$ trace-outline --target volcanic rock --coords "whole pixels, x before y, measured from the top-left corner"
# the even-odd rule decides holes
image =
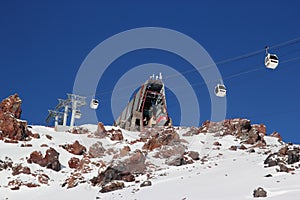
[[[86,151],[86,147],[85,147],[82,145],[76,140],[73,144],[69,144],[63,145],[60,146],[69,152],[75,155],[83,155]]]
[[[12,174],[13,176],[21,174],[31,174],[31,171],[29,167],[24,167],[20,164],[17,165],[12,168]]]
[[[68,162],[68,164],[70,168],[74,168],[75,169],[79,167],[80,159],[78,158],[72,157]]]
[[[94,177],[90,180],[93,186],[99,185],[97,186],[103,186],[111,182],[112,181],[117,180],[130,181],[130,182],[135,180],[134,176],[129,172],[122,172],[114,168],[110,167],[109,166],[106,170],[100,173],[99,173],[97,177]]]
[[[37,177],[37,178],[39,182],[39,183],[44,184],[48,184],[48,182],[50,179],[48,175],[44,174],[39,174]]]
[[[189,151],[188,154],[188,156],[192,158],[194,160],[199,160],[200,158],[199,157],[199,153],[195,151]]]
[[[90,146],[89,151],[89,155],[94,158],[98,158],[101,157],[105,155],[104,152],[105,154],[105,148],[103,147],[101,142],[99,141]]]
[[[281,136],[278,132],[275,131],[269,136],[278,138],[278,141],[282,141],[282,137]]]
[[[118,130],[112,129],[113,130],[109,130],[107,133],[107,134],[110,138],[112,141],[119,141],[123,140],[123,137],[122,132],[119,128]]]
[[[102,122],[99,122],[98,125],[97,129],[94,134],[96,136],[102,138],[106,137],[106,132],[107,132]]]
[[[34,163],[38,164],[43,167],[49,168],[53,170],[58,171],[61,169],[61,165],[59,161],[59,154],[55,149],[51,148],[49,148],[46,152],[46,154],[44,158],[41,153],[42,152],[39,152],[35,151],[31,153],[29,159],[26,161],[29,163]]]
[[[260,188],[255,189],[253,193],[253,197],[257,198],[258,197],[267,197],[267,193],[263,188],[259,187]]]
[[[147,150],[151,151],[154,149],[159,148],[164,145],[174,145],[181,142],[180,138],[178,134],[174,129],[175,128],[171,128],[167,129],[162,129],[159,131],[154,130],[151,134],[149,138],[147,144],[146,142],[142,148]]]
[[[140,187],[151,186],[152,185],[151,181],[147,180],[148,181],[143,181],[145,182],[141,183]]]
[[[22,112],[21,107],[22,101],[19,97],[18,94],[14,94],[3,100],[0,105],[0,115],[4,113],[7,113],[11,114],[14,118],[19,119],[20,119],[21,113]]]
[[[290,150],[287,152],[288,156],[288,160],[287,163],[289,164],[293,164],[297,162],[299,162],[300,157],[299,150],[299,149],[296,150],[295,148],[294,150]]]
[[[187,163],[183,156],[173,156],[171,157],[167,159],[166,158],[165,164],[172,166],[179,166],[187,164]]]
[[[22,141],[29,140],[32,133],[28,130],[27,126],[27,122],[25,121],[20,120],[21,112],[21,105],[22,101],[21,100],[17,94],[14,94],[3,100],[0,105],[0,139],[3,140],[7,138],[13,141]]]
[[[104,193],[113,191],[117,190],[122,189],[125,187],[123,182],[114,182],[110,184],[102,187],[102,189],[98,192]]]

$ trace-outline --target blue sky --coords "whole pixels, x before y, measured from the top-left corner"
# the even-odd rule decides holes
[[[213,59],[217,62],[263,49],[265,45],[273,46],[300,37],[300,29],[299,24],[300,14],[299,9],[300,5],[299,1],[271,1],[228,1],[224,2],[214,1],[203,2],[193,1],[186,2],[182,1],[153,1],[144,4],[139,1],[118,2],[114,1],[89,1],[84,3],[80,1],[2,1],[0,5],[0,52],[1,82],[0,99],[17,92],[23,100],[23,109],[22,118],[27,120],[31,124],[44,124],[48,109],[52,109],[57,103],[57,98],[65,98],[67,93],[72,92],[74,79],[79,68],[86,57],[99,43],[116,34],[130,29],[142,27],[162,27],[172,29],[188,35],[204,47]],[[285,62],[273,71],[264,69],[263,61],[264,53],[234,62],[217,65],[223,77],[228,90],[227,103],[227,118],[248,118],[254,123],[266,123],[268,134],[276,130],[283,136],[285,141],[300,143],[300,133],[298,125],[300,107],[298,103],[300,98],[298,83],[300,71],[299,67],[300,63],[300,42],[270,50],[280,56],[280,62]],[[97,113],[99,120],[107,124],[113,123],[113,119],[110,109],[110,92],[116,83],[115,70],[123,73],[135,66],[147,63],[160,63],[171,66],[178,71],[182,72],[193,67],[171,53],[149,49],[131,52],[119,58],[106,71],[104,80],[107,84],[97,89],[97,97],[103,101]],[[202,85],[203,81],[200,77],[190,74],[185,76],[192,84],[201,85],[194,88],[197,92],[201,109],[200,123],[210,118],[210,101],[207,89]],[[170,90],[167,94],[170,115],[174,119],[174,123],[178,122],[180,113],[178,102]],[[248,73],[243,72],[260,67],[263,69]],[[233,78],[225,78],[239,73],[243,73]]]

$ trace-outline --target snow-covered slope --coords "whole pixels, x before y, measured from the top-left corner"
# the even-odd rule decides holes
[[[266,146],[257,146],[249,144],[242,144],[240,139],[233,135],[224,135],[219,132],[194,134],[189,135],[190,128],[173,128],[179,136],[181,141],[170,147],[161,146],[150,151],[143,148],[147,141],[140,141],[140,133],[122,130],[123,140],[117,140],[113,141],[108,137],[101,138],[94,135],[98,125],[85,125],[81,127],[89,132],[85,134],[74,134],[67,132],[57,132],[52,128],[40,126],[32,126],[31,132],[40,134],[40,138],[24,142],[20,141],[16,144],[6,143],[0,140],[0,160],[4,163],[11,159],[13,167],[18,164],[30,168],[30,174],[21,173],[16,175],[12,175],[13,170],[9,167],[0,171],[0,199],[43,199],[134,199],[144,200],[151,199],[224,199],[253,199],[253,190],[261,186],[267,193],[267,199],[299,199],[300,193],[300,177],[299,162],[286,166],[296,169],[290,172],[277,172],[280,166],[265,167],[264,162],[269,154],[277,152],[286,145],[275,137],[265,136]],[[97,176],[99,172],[103,172],[107,166],[117,161],[123,162],[136,154],[125,152],[122,157],[121,150],[128,146],[131,153],[141,149],[146,158],[145,163],[146,168],[143,173],[135,174],[135,181],[127,182],[122,181],[126,186],[122,189],[100,194],[101,186],[92,186],[90,179]],[[85,155],[75,155],[65,150],[62,146],[68,144],[73,144],[76,140],[85,147],[87,153],[92,145],[100,141],[105,150],[104,155],[95,158],[89,157],[89,162],[85,163],[87,171],[69,168],[69,162],[72,157],[83,159]],[[46,168],[34,163],[28,164],[27,160],[33,151],[40,151],[43,155],[51,147],[59,153],[59,161],[63,167],[59,172]],[[183,145],[185,152],[193,151],[199,153],[199,159],[191,159],[186,153],[184,158],[188,161],[179,166],[172,166],[167,163],[170,158],[166,158],[165,154],[179,154]],[[66,180],[77,173],[77,176],[82,176],[78,184],[67,189]],[[22,184],[17,190],[12,190],[15,185],[9,182],[16,180],[25,183],[36,183],[38,187],[28,187]],[[48,183],[44,184],[40,182],[39,178],[43,173],[49,177]],[[140,186],[145,180],[150,180],[153,185],[146,187]],[[288,148],[300,148],[296,144]],[[106,126],[105,130],[116,128]],[[164,155],[160,152],[165,150]]]

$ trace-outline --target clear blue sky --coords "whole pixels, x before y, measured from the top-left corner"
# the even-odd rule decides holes
[[[191,37],[202,45],[216,62],[262,49],[267,45],[275,45],[295,38],[300,37],[299,12],[300,5],[299,1],[216,1],[190,1],[186,3],[182,1],[151,1],[151,3],[141,3],[137,1],[103,3],[105,1],[16,1],[12,0],[0,2],[0,51],[1,83],[0,98],[2,99],[14,93],[19,93],[23,101],[23,111],[22,118],[27,120],[31,124],[44,124],[48,109],[52,109],[57,103],[57,98],[65,98],[67,93],[72,92],[74,79],[79,68],[84,59],[95,46],[109,37],[120,32],[139,27],[164,27],[181,32]],[[265,69],[263,64],[264,54],[218,66],[228,88],[227,105],[227,118],[248,118],[254,123],[266,123],[268,134],[276,130],[283,136],[285,141],[300,143],[300,132],[298,122],[300,118],[299,91],[300,59],[296,59],[300,54],[300,43],[297,43],[273,50],[280,58],[281,62],[287,61],[274,71]],[[128,70],[134,66],[152,62],[162,63],[173,67],[179,71],[192,67],[175,56],[166,52],[155,50],[140,50],[121,57],[109,67],[106,73],[107,77],[112,77],[115,70],[120,66],[124,66],[123,70]],[[210,118],[210,102],[207,89],[200,85],[197,90],[200,97],[201,117],[200,122]],[[111,101],[103,101],[98,113],[99,120],[107,124],[113,123],[113,118],[109,108]],[[176,124],[179,114],[178,103],[173,94],[169,92],[168,101],[170,114]],[[98,88],[97,94],[113,88],[116,80],[107,78],[106,88]],[[263,69],[254,72],[245,74],[226,80],[228,76],[260,67]],[[204,80],[191,78],[191,84],[200,83]],[[110,93],[99,97],[105,100],[110,99]]]

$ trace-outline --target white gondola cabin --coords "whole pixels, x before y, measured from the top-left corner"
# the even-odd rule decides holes
[[[268,68],[272,69],[276,69],[277,65],[278,67],[279,61],[278,57],[274,54],[270,54],[268,53],[265,58],[265,66]]]
[[[75,118],[76,119],[80,119],[82,114],[81,115],[81,111],[80,110],[76,110],[75,113],[74,119]]]
[[[99,105],[99,100],[95,99],[92,99],[90,103],[90,108],[93,109],[97,109]]]
[[[217,86],[215,88],[215,95],[219,97],[225,97],[226,95],[226,87],[222,84],[217,84]]]
[[[276,69],[276,67],[277,67],[279,63],[279,59],[278,59],[277,55],[268,53],[269,48],[267,45],[265,48],[266,52],[265,63],[266,68],[272,69]]]

